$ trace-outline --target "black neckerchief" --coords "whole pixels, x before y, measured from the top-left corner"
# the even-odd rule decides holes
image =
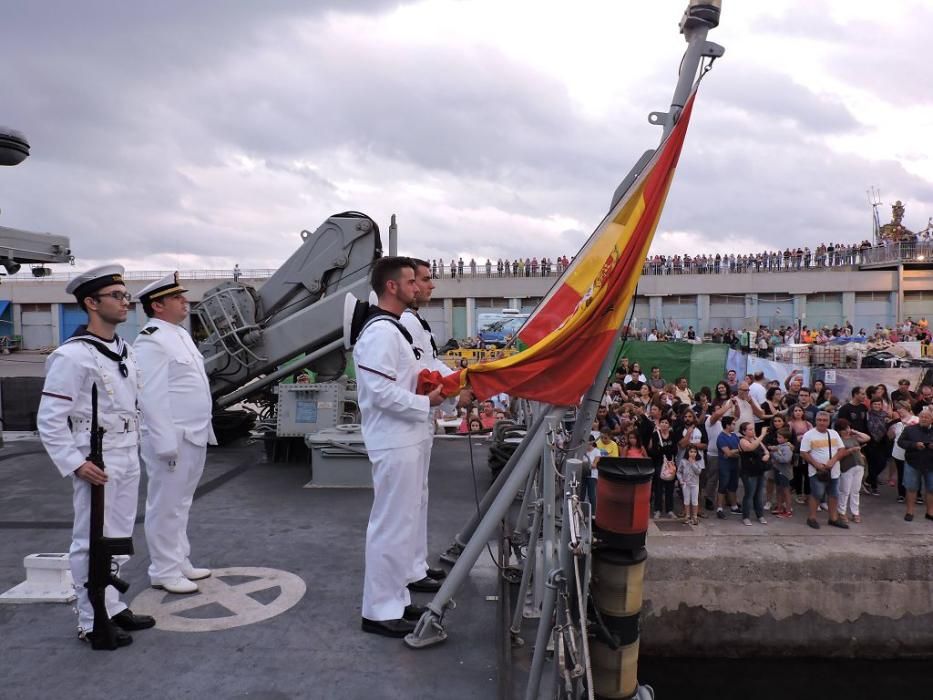
[[[68,340],[74,340],[84,342],[92,346],[100,353],[109,359],[117,363],[120,373],[124,378],[128,377],[128,369],[125,363],[128,353],[127,345],[119,336],[115,334],[113,339],[117,341],[117,347],[121,349],[119,353],[113,351],[103,343],[111,342],[89,331],[85,325],[80,325]]]

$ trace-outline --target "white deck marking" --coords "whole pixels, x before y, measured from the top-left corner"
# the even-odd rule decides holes
[[[261,567],[233,567],[213,570],[212,577],[197,581],[199,593],[181,596],[150,588],[142,592],[132,601],[131,608],[135,613],[155,616],[157,629],[181,632],[198,632],[217,631],[264,621],[278,615],[292,607],[302,598],[306,591],[305,582],[298,576],[289,572]],[[180,614],[211,604],[218,604],[233,614],[218,617],[198,618],[185,617]],[[254,600],[249,594],[276,588],[280,589],[276,598],[267,604]],[[236,584],[228,584],[221,577],[252,577],[258,579]]]

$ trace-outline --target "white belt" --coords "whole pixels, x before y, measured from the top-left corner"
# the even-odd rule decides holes
[[[111,433],[121,434],[137,432],[139,428],[139,421],[137,416],[112,416],[99,421],[100,426],[104,428],[106,432]],[[91,429],[91,418],[71,418],[72,433],[83,432],[89,432]]]

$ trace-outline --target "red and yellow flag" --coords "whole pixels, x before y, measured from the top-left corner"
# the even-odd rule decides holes
[[[624,316],[630,305],[665,201],[684,140],[695,97],[695,90],[683,110],[679,121],[642,173],[599,226],[549,293],[538,306],[517,335],[528,348],[513,356],[473,366],[445,378],[445,387],[450,393],[467,384],[480,399],[502,392],[555,405],[576,405],[595,380],[598,371],[624,321]]]

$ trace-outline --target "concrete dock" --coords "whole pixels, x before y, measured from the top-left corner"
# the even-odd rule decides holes
[[[827,512],[819,512],[820,530],[806,526],[806,505],[796,505],[793,519],[783,520],[766,513],[767,525],[744,526],[739,516],[718,520],[712,512],[695,527],[670,520],[653,521],[649,534],[645,606],[642,619],[642,650],[651,655],[722,657],[783,656],[869,658],[933,657],[933,522],[924,518],[925,506],[916,505],[914,522],[903,521],[904,505],[896,503],[896,487],[881,486],[881,496],[861,495],[861,524],[850,523],[849,531],[826,526]]]

